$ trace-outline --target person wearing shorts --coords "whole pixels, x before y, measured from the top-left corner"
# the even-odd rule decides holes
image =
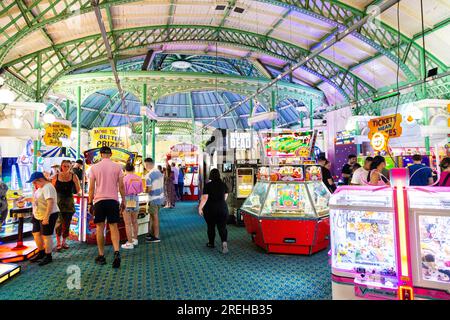
[[[123,174],[121,165],[115,163],[111,160],[112,152],[109,147],[101,147],[100,154],[102,160],[91,167],[89,175],[89,195],[88,204],[89,212],[94,215],[94,222],[96,225],[96,236],[99,256],[95,259],[96,264],[103,265],[107,263],[104,254],[104,239],[105,221],[107,221],[110,229],[112,242],[114,249],[114,257],[112,265],[113,268],[119,268],[121,262],[120,251],[120,236],[118,228],[118,224],[120,220],[120,211],[125,210],[125,190],[123,180]],[[119,190],[122,201],[120,204],[118,198]]]
[[[42,172],[34,172],[27,183],[32,183],[35,189],[32,201],[33,205],[32,230],[32,234],[36,243],[39,253],[30,260],[32,263],[39,262],[39,266],[43,266],[52,262],[52,238],[57,220],[59,215],[59,209],[57,203],[57,192],[53,185],[47,180]]]
[[[146,191],[148,194],[148,212],[150,215],[149,224],[148,228],[149,232],[145,239],[148,242],[160,242],[159,233],[159,210],[165,201],[164,196],[164,179],[163,175],[155,166],[154,162],[152,158],[146,158],[144,161],[145,169],[149,171],[146,177]]]
[[[132,249],[138,245],[138,223],[137,219],[139,211],[139,199],[138,195],[143,192],[143,186],[142,181],[140,177],[134,173],[135,167],[131,163],[127,163],[125,167],[125,173],[124,181],[126,201],[126,210],[123,215],[125,223],[126,228],[126,232],[128,241],[120,247],[124,249]]]

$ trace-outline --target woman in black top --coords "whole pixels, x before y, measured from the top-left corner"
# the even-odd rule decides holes
[[[79,180],[76,174],[70,172],[70,160],[63,160],[61,164],[61,172],[59,173],[51,180],[57,192],[57,202],[60,213],[59,222],[55,230],[56,234],[57,246],[56,248],[59,252],[62,248],[67,249],[69,248],[66,242],[69,235],[69,231],[72,217],[75,212],[75,206],[73,194],[74,190],[78,195],[81,189]]]
[[[228,189],[225,183],[221,180],[219,170],[217,169],[212,169],[209,176],[210,182],[206,183],[204,188],[199,207],[199,214],[205,218],[208,228],[208,236],[209,242],[207,243],[207,247],[214,248],[215,232],[215,227],[217,227],[222,243],[222,253],[228,253],[227,238],[227,233],[226,224],[228,216],[228,207],[226,203],[226,200],[228,196]]]

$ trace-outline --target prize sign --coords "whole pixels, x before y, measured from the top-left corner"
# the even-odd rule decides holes
[[[396,114],[392,115],[376,118],[369,120],[369,125],[370,131],[368,136],[371,141],[373,136],[378,132],[383,132],[387,134],[389,138],[400,137],[402,134],[402,129],[401,125],[402,121],[402,114]]]
[[[266,151],[266,155],[269,157],[294,157],[309,158],[314,147],[316,137],[315,132],[308,131],[306,132],[275,133],[269,133],[267,134],[265,147]]]
[[[240,150],[244,150],[251,149],[252,143],[252,137],[250,132],[230,132],[229,135],[228,140],[229,144],[229,148],[234,149]]]
[[[370,142],[372,147],[375,151],[387,151],[388,149],[388,145],[389,137],[387,133],[385,132],[376,132],[372,137]]]
[[[45,125],[45,133],[43,138],[45,145],[49,146],[53,146],[62,147],[62,139],[70,139],[71,131],[72,133],[70,122],[62,120],[58,120],[54,122]]]
[[[91,148],[100,148],[104,146],[118,148],[127,148],[129,147],[127,139],[123,136],[120,135],[121,128],[107,127],[102,128],[94,128],[90,131],[91,135],[91,142],[90,144]],[[125,131],[124,129],[121,130]]]

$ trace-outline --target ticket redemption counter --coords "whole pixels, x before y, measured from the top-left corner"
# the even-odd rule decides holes
[[[332,285],[333,299],[399,299],[403,300],[416,299],[450,299],[450,188],[432,187],[399,187],[358,187],[342,186],[332,195],[330,203]]]
[[[261,167],[258,176],[258,181],[251,194],[240,209],[243,216],[246,229],[256,244],[270,253],[301,254],[309,255],[329,247],[329,213],[328,204],[330,193],[321,180],[320,166],[275,166],[273,167]]]

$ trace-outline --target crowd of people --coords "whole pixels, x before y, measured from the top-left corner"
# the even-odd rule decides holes
[[[28,182],[33,184],[35,191],[32,198],[23,198],[19,200],[33,203],[32,232],[39,253],[29,260],[42,266],[52,262],[53,236],[56,230],[56,251],[70,249],[67,241],[72,217],[75,212],[75,204],[74,195],[82,195],[82,182],[88,180],[88,211],[95,219],[98,254],[94,261],[101,266],[107,263],[104,249],[105,241],[104,237],[105,223],[108,223],[114,252],[112,267],[119,268],[121,263],[120,249],[134,249],[138,244],[138,229],[139,195],[144,192],[148,193],[147,210],[149,217],[148,233],[144,240],[153,243],[160,242],[159,212],[162,207],[174,208],[177,200],[183,200],[183,193],[185,169],[181,164],[177,167],[175,163],[167,163],[166,167],[156,166],[152,158],[144,158],[144,166],[147,172],[145,176],[145,191],[141,177],[136,174],[134,165],[128,162],[124,168],[111,160],[112,152],[109,147],[102,147],[100,151],[101,161],[93,165],[84,178],[83,161],[72,162],[65,160],[49,175],[42,172],[34,172]],[[208,226],[208,247],[214,247],[215,227],[217,226],[222,242],[222,252],[228,253],[226,223],[228,215],[228,209],[225,201],[228,195],[227,187],[220,178],[219,170],[211,171],[210,177],[211,181],[205,185],[199,208],[199,214],[205,218]],[[127,241],[120,246],[120,235],[118,225],[122,216],[125,225]]]
[[[385,186],[390,184],[389,177],[389,171],[386,167],[386,160],[383,156],[365,157],[363,167],[357,161],[357,156],[352,154],[347,157],[347,162],[342,169],[342,185],[349,185],[362,186],[366,185],[379,186]],[[418,154],[412,156],[413,164],[408,166],[410,181],[409,186],[429,186],[433,185],[450,187],[450,157],[445,157],[440,163],[441,173],[439,181],[437,181],[437,175],[431,168],[423,163],[423,157]],[[317,160],[322,170],[322,181],[332,194],[337,189],[337,185],[331,173],[331,164],[323,155]]]

